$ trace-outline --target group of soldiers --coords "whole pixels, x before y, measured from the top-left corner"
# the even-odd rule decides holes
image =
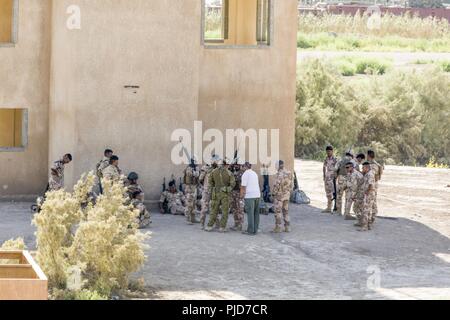
[[[236,158],[232,161],[225,159],[221,160],[218,156],[213,155],[210,162],[200,167],[196,163],[195,159],[191,159],[190,165],[184,170],[182,184],[184,188],[177,188],[175,178],[171,180],[167,191],[164,185],[160,200],[160,210],[163,214],[168,213],[176,215],[184,215],[188,224],[193,225],[199,223],[204,231],[210,232],[216,228],[220,232],[227,232],[228,221],[230,212],[234,221],[231,231],[242,231],[245,219],[245,212],[244,195],[241,190],[242,177],[245,171],[251,168],[250,163],[240,164]],[[274,204],[275,224],[274,232],[278,233],[282,231],[281,226],[284,220],[284,232],[290,232],[289,207],[289,202],[293,186],[293,177],[290,171],[284,170],[284,162],[280,160],[278,171],[276,175],[272,195]],[[197,221],[197,214],[201,217]],[[206,220],[209,212],[209,221]]]
[[[366,154],[359,154],[355,157],[351,151],[346,152],[345,156],[339,160],[334,156],[334,150],[332,146],[328,146],[326,149],[327,156],[324,162],[323,169],[323,176],[327,200],[327,208],[322,212],[331,213],[336,213],[344,216],[346,220],[358,220],[355,225],[361,231],[366,231],[371,230],[378,214],[377,198],[379,183],[383,174],[384,167],[375,160],[375,152],[370,149]],[[355,215],[351,215],[352,205]],[[332,209],[333,199],[336,206]],[[343,208],[343,199],[345,199],[344,211]]]
[[[170,181],[168,189],[164,188],[160,198],[160,211],[165,214],[184,215],[189,225],[200,223],[203,231],[213,231],[215,226],[220,232],[227,232],[229,214],[231,211],[234,221],[234,225],[230,230],[242,232],[244,223],[244,195],[241,191],[241,179],[245,171],[251,168],[249,162],[243,165],[238,163],[237,159],[230,161],[226,159],[221,160],[218,156],[213,156],[209,164],[199,167],[194,158],[184,172],[181,188],[177,188],[175,179]],[[119,157],[114,154],[113,150],[107,149],[104,153],[104,157],[97,164],[95,170],[98,181],[98,193],[103,194],[102,181],[123,182],[126,188],[129,202],[139,211],[139,228],[145,228],[151,224],[151,214],[144,204],[144,192],[138,181],[138,174],[132,171],[126,178],[119,166]],[[284,162],[280,160],[278,171],[276,175],[272,194],[275,217],[275,227],[273,231],[277,233],[282,232],[282,225],[284,221],[284,232],[290,232],[289,203],[293,187],[293,174],[284,168]],[[69,153],[52,165],[47,191],[56,191],[64,188],[64,167],[72,161],[72,156]],[[196,220],[199,212],[200,219]],[[209,212],[209,221],[206,220]]]
[[[104,157],[97,163],[95,172],[97,177],[99,194],[103,194],[103,190],[102,181],[108,180],[114,183],[121,181],[126,188],[127,202],[135,208],[139,212],[138,221],[139,228],[146,228],[152,223],[150,211],[144,206],[145,194],[138,182],[139,177],[137,173],[132,172],[125,178],[122,173],[122,171],[119,167],[119,157],[116,156],[112,150],[108,149],[104,151]],[[72,155],[66,153],[61,160],[55,161],[50,171],[50,176],[47,191],[57,191],[64,188],[64,167],[73,160]]]

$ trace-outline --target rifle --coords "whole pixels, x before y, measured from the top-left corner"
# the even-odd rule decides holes
[[[162,188],[162,192],[165,192],[167,189],[166,183],[166,179],[165,176],[163,181]]]
[[[165,212],[163,213],[167,213],[169,212],[168,201],[166,198],[162,204],[162,210]],[[163,192],[163,193],[167,191],[166,180],[166,179],[164,176],[164,181],[162,186]]]
[[[336,185],[337,180],[335,177],[333,180],[334,191],[333,196],[335,198],[331,199],[334,201],[334,207],[333,211],[337,211],[337,192],[338,194],[337,187],[337,183]]]
[[[294,191],[300,190],[299,189],[299,185],[297,176],[295,170],[294,173]]]
[[[183,192],[183,187],[182,178],[180,178],[179,191],[182,192]]]
[[[264,166],[263,166],[265,169],[263,173],[264,184],[263,189],[263,196],[264,202],[269,203],[271,203],[270,190],[270,181],[268,171],[266,167]]]

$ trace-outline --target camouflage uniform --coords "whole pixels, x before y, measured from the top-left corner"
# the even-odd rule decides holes
[[[194,223],[195,221],[196,210],[195,209],[197,197],[197,188],[199,176],[199,171],[188,165],[184,172],[184,183],[185,189],[186,205],[185,214],[188,223]]]
[[[276,223],[276,230],[280,229],[283,220],[287,232],[290,226],[289,211],[289,202],[291,193],[293,189],[293,177],[291,172],[287,170],[283,169],[284,170],[279,170],[275,176],[275,180],[273,189],[274,207]]]
[[[139,211],[138,224],[140,229],[143,229],[147,227],[152,223],[151,218],[151,213],[147,209],[142,201],[138,199],[135,199],[131,200],[131,205],[133,205],[135,209]]]
[[[380,182],[383,172],[383,166],[374,160],[370,160],[372,161],[369,161],[371,169],[371,171],[373,171],[375,178],[375,198],[373,203],[373,207],[372,224],[378,214],[377,198],[378,196],[379,180]]]
[[[102,160],[97,163],[96,168],[96,174],[99,180],[101,180],[103,177],[103,170],[110,165],[110,160],[108,157],[104,157]]]
[[[364,174],[362,186],[361,190],[363,198],[362,212],[359,223],[363,230],[370,229],[373,219],[373,208],[375,197],[375,184],[376,184],[374,172],[371,170],[365,174]],[[372,185],[372,189],[370,192],[369,189]]]
[[[138,220],[139,228],[144,228],[148,227],[151,223],[151,213],[147,209],[144,204],[144,198],[145,194],[142,188],[139,184],[131,184],[128,180],[125,184],[127,194],[131,202],[135,209],[139,210],[139,215]],[[133,199],[133,195],[138,191],[140,195],[140,199]]]
[[[239,166],[239,170],[233,172],[234,177],[236,182],[236,184],[231,194],[231,212],[233,213],[234,221],[234,227],[241,232],[244,221],[244,208],[245,204],[243,199],[241,199],[240,190],[241,185],[242,177],[245,171],[244,171],[242,166]]]
[[[348,162],[352,162],[352,158],[351,158],[347,156],[343,158],[336,164],[335,168],[337,176],[336,189],[337,187],[337,195],[336,202],[337,212],[342,215],[342,210],[344,194],[345,192],[345,196],[346,198],[347,190],[347,173],[345,167]]]
[[[232,173],[224,167],[219,167],[211,172],[209,181],[210,185],[209,187],[212,197],[212,208],[207,230],[210,230],[215,225],[220,208],[222,209],[221,229],[224,230],[227,228],[229,209],[229,205],[231,192],[234,188],[236,183],[235,179]]]
[[[356,199],[358,190],[362,183],[363,177],[362,173],[356,170],[355,169],[352,173],[347,175],[347,186],[345,210],[345,216],[347,217],[351,215],[351,208],[353,204],[354,206],[354,210],[357,217],[359,216],[360,212],[356,212],[360,210],[359,209]]]
[[[213,167],[209,165],[206,165],[202,167],[200,175],[199,180],[203,187],[202,198],[201,202],[200,221],[200,222],[203,228],[204,227],[206,222],[206,216],[209,211],[210,206],[211,194],[209,188],[209,178],[210,174],[213,170]]]
[[[185,198],[182,192],[177,192],[173,193],[169,191],[164,191],[161,195],[160,199],[160,203],[164,203],[167,200],[169,212],[174,215],[185,215],[185,208],[183,204],[184,202],[185,204]]]
[[[332,207],[332,203],[334,195],[335,190],[334,189],[334,179],[336,178],[335,167],[337,163],[337,160],[334,156],[330,158],[327,157],[324,162],[323,167],[324,165],[325,175],[324,180],[325,190],[327,198],[327,207],[326,211],[330,211],[331,213]]]
[[[122,178],[122,171],[117,166],[113,165],[109,165],[109,166],[102,170],[102,174],[104,179],[110,180],[114,182],[119,182]]]
[[[101,183],[101,181],[103,178],[103,173],[102,173],[105,168],[109,166],[110,159],[107,157],[105,157],[97,163],[96,168],[96,174],[98,181],[98,185],[100,193],[104,192],[103,191]]]
[[[62,159],[54,162],[53,166],[51,168],[51,172],[49,180],[49,191],[56,191],[60,190],[64,188],[64,171],[65,165]]]

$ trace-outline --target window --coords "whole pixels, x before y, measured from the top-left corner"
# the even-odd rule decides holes
[[[16,21],[16,15],[18,3],[17,0],[0,0],[0,44],[7,44],[14,43],[16,39],[16,25],[15,27]]]
[[[0,149],[11,149],[24,148],[26,145],[26,135],[27,127],[26,129],[27,121],[26,122],[27,115],[27,111],[24,109],[10,109],[0,108]]]
[[[270,45],[271,17],[271,0],[204,0],[204,43],[211,45],[251,46],[262,45]]]

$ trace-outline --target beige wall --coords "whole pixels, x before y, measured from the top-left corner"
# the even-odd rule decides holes
[[[20,7],[19,41],[15,48],[0,48],[0,68],[0,106],[27,108],[29,120],[28,145],[24,152],[0,153],[1,195],[39,193],[46,184],[49,164],[68,152],[72,153],[75,161],[66,168],[66,186],[70,189],[82,173],[93,169],[106,147],[114,149],[121,159],[121,166],[125,172],[137,171],[149,199],[156,199],[160,191],[163,176],[179,175],[184,168],[172,165],[170,157],[174,142],[170,142],[171,134],[177,128],[192,129],[194,120],[203,120],[205,128],[227,129],[232,128],[281,129],[281,157],[293,166],[296,53],[296,0],[275,0],[274,36],[270,48],[243,48],[211,49],[201,46],[201,0],[170,1],[160,0],[22,0]],[[68,6],[74,4],[81,7],[81,30],[69,30],[66,26]],[[140,86],[136,91],[125,89],[127,85]]]
[[[12,28],[13,0],[0,0],[0,43],[5,42],[11,42]]]
[[[19,27],[20,33],[17,44],[13,47],[0,47],[0,108],[28,108],[28,134],[29,146],[22,152],[6,152],[0,149],[0,196],[31,194],[41,193],[45,187],[47,173],[48,139],[48,105],[50,57],[49,53],[50,41],[50,0],[21,0],[19,8]]]
[[[292,0],[274,1],[274,34],[271,40],[271,46],[267,48],[237,48],[233,49],[217,48],[204,48],[201,55],[200,74],[200,91],[199,114],[201,118],[205,120],[205,128],[218,128],[223,130],[229,128],[280,129],[280,146],[281,158],[285,160],[291,169],[293,165],[294,155],[294,123],[296,68],[296,44],[297,0]]]
[[[81,173],[93,169],[106,146],[111,148],[119,155],[121,168],[127,173],[133,170],[140,174],[143,187],[151,199],[160,194],[163,175],[169,178],[172,173],[179,174],[182,170],[171,165],[171,150],[174,144],[170,140],[172,131],[178,128],[193,128],[193,121],[197,118],[199,61],[201,34],[201,2],[197,0],[169,1],[157,0],[59,0],[53,2],[53,58],[51,88],[50,145],[50,160],[55,159],[67,152],[73,153],[74,162],[66,168],[66,185],[71,187]],[[69,30],[65,27],[66,7],[72,4],[80,5],[82,19],[81,30]],[[124,89],[124,85],[137,85],[141,87],[135,95]]]

